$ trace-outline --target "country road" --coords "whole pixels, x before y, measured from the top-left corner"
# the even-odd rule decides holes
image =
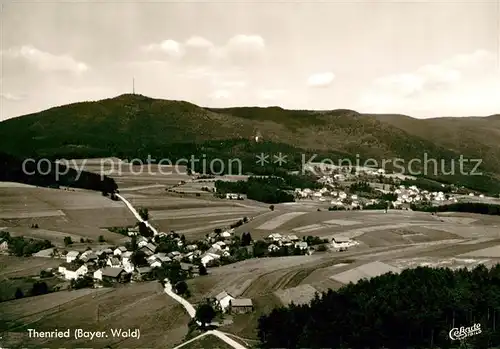
[[[124,202],[127,207],[134,215],[138,221],[145,223],[146,226],[152,230],[155,235],[158,235],[159,233],[149,222],[142,219],[142,218],[137,211],[130,203],[129,201],[119,194],[114,194],[123,202]]]
[[[165,293],[179,303],[184,307],[191,318],[195,318],[196,312],[194,306],[186,300],[178,295],[172,290],[172,286],[169,281],[165,278]],[[242,345],[229,337],[224,333],[220,331],[216,330],[210,330],[202,335],[211,334],[219,338],[232,347],[236,349],[248,349]],[[158,234],[157,230],[149,224],[149,222],[142,219],[136,210],[122,195],[116,194],[119,199],[125,203],[128,208],[140,222],[144,222],[155,234]],[[193,339],[185,343],[184,343],[177,347],[178,348],[194,340]],[[200,336],[195,338],[202,337]]]

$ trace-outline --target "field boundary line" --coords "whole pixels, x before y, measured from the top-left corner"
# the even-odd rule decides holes
[[[174,293],[172,289],[172,286],[168,280],[169,279],[165,279],[165,286],[164,290],[166,294],[184,306],[189,315],[193,319],[195,319],[196,311],[193,305],[189,302],[180,296]],[[217,330],[212,330],[207,332],[209,332],[225,342],[229,345],[236,349],[247,349],[246,347],[235,341],[223,333]],[[200,325],[198,321],[196,322]]]
[[[63,309],[59,309],[61,307],[67,305],[72,302],[80,299],[89,295],[91,295],[95,292],[91,292],[72,299],[41,311],[36,312],[22,317],[17,318],[16,320],[18,320],[33,316],[40,315],[40,314],[46,312],[50,312],[46,314],[45,314],[39,318],[33,321],[31,321],[27,324],[20,325],[12,328],[7,329],[11,331],[31,324],[41,320],[42,319],[47,316],[53,315],[58,313],[61,312],[66,311]],[[104,294],[114,291],[112,290],[104,290],[106,291],[101,291],[103,295]],[[37,297],[41,297],[39,296],[34,296]],[[60,292],[62,291],[58,291],[56,292]]]
[[[184,342],[177,346],[172,349],[178,349],[203,337],[211,334],[211,331],[207,331],[185,342]]]

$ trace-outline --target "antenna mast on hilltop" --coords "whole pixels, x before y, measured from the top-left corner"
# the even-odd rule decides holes
[[[136,95],[135,94],[135,78],[133,78],[133,87],[132,85],[133,89],[132,94]]]

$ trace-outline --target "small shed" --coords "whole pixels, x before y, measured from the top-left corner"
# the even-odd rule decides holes
[[[230,300],[230,306],[231,312],[237,314],[241,314],[251,312],[253,311],[253,303],[251,299],[245,298],[240,298],[238,299],[234,299]]]

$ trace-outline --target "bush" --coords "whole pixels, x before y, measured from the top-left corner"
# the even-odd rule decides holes
[[[23,298],[24,296],[24,294],[20,288],[17,288],[15,292],[15,298],[18,299]]]
[[[67,236],[64,238],[64,242],[65,246],[69,246],[69,245],[73,244],[73,242],[71,238],[72,237]]]

